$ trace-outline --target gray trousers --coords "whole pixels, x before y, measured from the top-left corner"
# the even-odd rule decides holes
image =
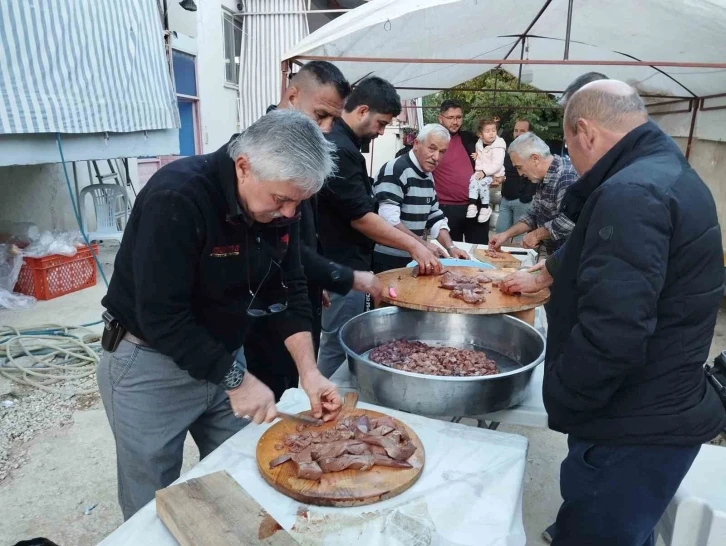
[[[167,487],[180,476],[185,438],[189,431],[204,458],[248,423],[234,417],[227,395],[221,387],[206,381],[194,379],[167,357],[149,348],[122,341],[113,354],[104,351],[97,368],[97,376],[101,397],[115,439],[117,456],[118,497],[125,521],[155,497],[155,490]]]
[[[496,226],[496,232],[501,233],[507,230],[519,221],[528,212],[532,205],[532,200],[528,203],[522,203],[519,199],[513,200],[502,198],[500,205],[498,218]],[[523,235],[514,238],[514,241],[519,242],[523,239]]]
[[[349,320],[365,311],[366,299],[366,294],[354,291],[350,291],[347,295],[343,296],[338,294],[330,293],[331,306],[322,310],[322,329],[317,364],[320,371],[323,376],[330,378],[346,359],[346,355],[338,339],[338,333],[341,327]]]

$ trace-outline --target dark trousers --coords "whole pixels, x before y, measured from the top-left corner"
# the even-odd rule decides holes
[[[699,451],[701,446],[629,445],[597,445],[568,436],[569,453],[561,465],[560,485],[563,502],[555,523],[548,530],[553,539],[552,546],[652,546],[654,542],[654,528],[669,504]]]
[[[468,205],[441,205],[441,209],[444,213],[448,220],[450,235],[453,241],[464,241],[468,243],[481,244],[488,244],[489,240],[489,221],[482,223],[478,223],[477,218],[466,218],[466,214]]]

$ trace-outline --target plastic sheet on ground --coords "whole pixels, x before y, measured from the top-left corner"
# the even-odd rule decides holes
[[[248,425],[178,480],[183,481],[224,469],[300,544],[332,546],[456,546],[522,546],[526,543],[522,521],[521,501],[528,441],[520,436],[450,423],[361,403],[360,407],[382,411],[406,423],[414,429],[424,444],[426,455],[424,470],[418,482],[399,496],[366,507],[328,508],[302,504],[279,493],[265,483],[259,474],[255,457],[257,441],[268,426]],[[174,546],[176,542],[155,513],[153,500],[100,544],[106,546],[143,545]],[[293,413],[309,409],[309,401],[302,390],[287,390],[278,406],[279,410]]]
[[[19,250],[15,245],[7,244],[0,244],[0,308],[13,309],[20,309],[32,307],[37,300],[33,297],[12,292],[23,264],[23,258]]]

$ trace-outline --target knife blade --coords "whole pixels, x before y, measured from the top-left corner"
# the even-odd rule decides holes
[[[300,415],[290,414],[283,412],[278,411],[277,414],[278,417],[285,418],[301,422],[312,425],[321,425],[325,422],[321,419],[318,419],[310,416],[304,415]]]

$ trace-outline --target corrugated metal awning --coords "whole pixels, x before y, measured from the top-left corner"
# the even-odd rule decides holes
[[[101,2],[97,0],[0,0],[0,134],[129,132],[178,128],[180,124],[175,96],[164,49],[163,32],[155,0],[132,0]]]
[[[240,57],[241,61],[239,87],[241,107],[240,112],[240,125],[243,130],[266,113],[267,106],[280,102],[281,74],[280,65],[283,53],[291,48],[308,35],[308,26],[305,0],[266,0],[262,2],[255,2],[255,13],[267,13],[263,15],[243,15],[242,31],[243,35]]]

